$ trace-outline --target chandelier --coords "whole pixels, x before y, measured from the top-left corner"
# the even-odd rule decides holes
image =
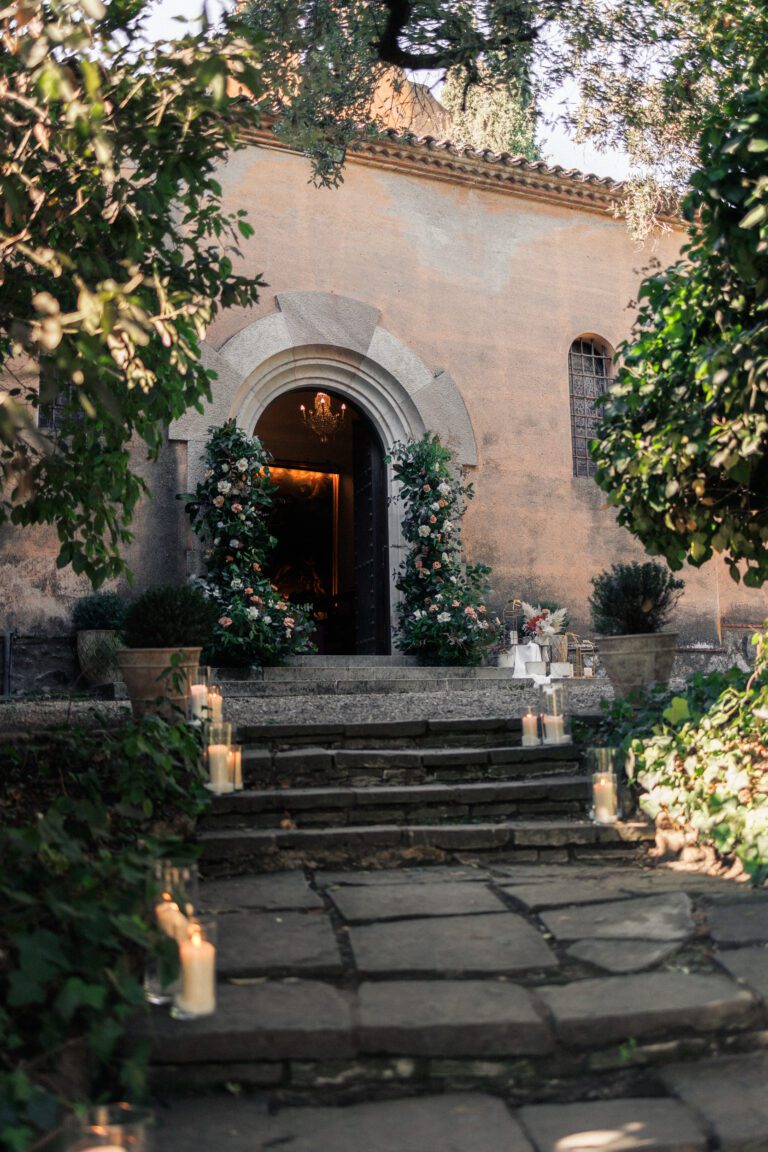
[[[311,412],[303,403],[300,407],[304,423],[317,435],[321,442],[325,443],[335,435],[344,420],[346,412],[346,405],[342,403],[338,412],[333,412],[331,399],[330,395],[324,392],[317,392],[314,398],[314,403]]]

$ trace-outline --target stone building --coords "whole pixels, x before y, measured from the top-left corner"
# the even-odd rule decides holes
[[[129,559],[139,589],[152,582],[181,579],[198,564],[178,493],[194,487],[208,428],[229,418],[262,437],[281,471],[280,581],[322,607],[321,642],[327,651],[389,651],[395,594],[392,576],[402,557],[401,517],[385,456],[393,443],[434,431],[449,445],[476,488],[463,528],[467,556],[493,566],[493,605],[516,596],[566,605],[576,630],[589,634],[587,603],[591,577],[615,561],[644,557],[642,548],[616,521],[592,479],[586,452],[593,400],[611,376],[614,350],[630,331],[639,281],[652,256],[667,265],[677,257],[683,234],[672,228],[649,248],[637,249],[614,210],[621,189],[614,182],[504,156],[477,153],[395,133],[360,145],[349,159],[341,188],[321,191],[309,184],[308,163],[266,133],[254,134],[220,174],[228,207],[247,209],[256,231],[243,245],[245,267],[269,281],[257,309],[225,312],[206,335],[205,361],[217,374],[212,403],[202,416],[192,411],[171,426],[161,460],[147,470],[154,497],[140,509]],[[1,627],[41,635],[66,634],[72,601],[86,590],[72,573],[56,571],[53,533],[5,530],[0,538]],[[768,612],[768,595],[735,586],[720,561],[683,573],[687,587],[675,622],[688,640],[718,641],[723,626],[758,623]],[[335,434],[324,440],[306,420],[322,403],[340,418]]]

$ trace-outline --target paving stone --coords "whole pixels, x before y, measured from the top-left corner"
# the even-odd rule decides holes
[[[362,749],[346,750],[338,749],[334,754],[336,766],[345,770],[367,768],[419,768],[421,763],[421,753],[415,749],[389,749],[377,750]]]
[[[310,973],[328,975],[342,973],[342,964],[334,932],[326,914],[289,912],[279,914],[248,912],[227,914],[219,918],[219,948],[216,968],[221,977],[249,976],[272,972]]]
[[[516,845],[526,846],[556,847],[596,843],[598,835],[597,825],[584,821],[570,820],[540,821],[521,824],[515,828],[514,841]]]
[[[388,887],[383,885],[373,887],[341,888],[330,893],[333,902],[347,921],[352,922],[390,920],[418,916],[454,916],[472,913],[501,913],[509,911],[497,895],[483,885],[445,882],[441,884],[395,884]]]
[[[724,976],[660,972],[654,973],[577,981],[563,986],[539,988],[538,993],[553,1013],[556,1033],[565,1043],[581,1046],[599,1046],[679,1029],[707,1032],[744,1026],[755,1016],[756,1004],[753,995]]]
[[[227,911],[245,908],[257,908],[267,910],[320,908],[324,906],[321,897],[309,887],[303,872],[297,870],[267,875],[239,877],[225,880],[211,880],[201,883],[200,890],[202,907],[211,910]]]
[[[716,1136],[718,1152],[764,1152],[768,1146],[768,1053],[758,1053],[685,1064],[673,1065],[663,1070],[662,1078],[669,1090],[678,1096],[704,1119]]]
[[[154,1062],[164,1064],[233,1063],[241,1061],[315,1058],[320,1051],[324,1057],[349,1057],[355,1054],[352,1014],[347,998],[331,985],[301,980],[266,982],[244,986],[221,985],[217,991],[217,1009],[213,1015],[189,1021],[175,1021],[164,1009],[153,1012],[149,1020],[142,1020],[135,1030],[152,1036]]]
[[[476,916],[423,919],[351,928],[349,933],[358,969],[363,973],[411,972],[464,973],[504,973],[555,967],[558,961],[542,937],[519,916],[509,912],[503,915],[480,914]]]
[[[359,988],[359,1032],[361,1051],[373,1053],[385,1052],[403,1055],[448,1056],[530,1055],[547,1053],[554,1047],[550,1027],[536,1010],[528,991],[513,984],[490,980],[444,981],[406,981],[367,983]]]
[[[507,894],[522,903],[530,909],[534,909],[625,899],[627,895],[618,885],[614,885],[610,878],[603,881],[583,880],[572,880],[565,875],[561,880],[541,883],[517,884],[506,880],[498,881]]]
[[[535,1143],[538,1152],[707,1152],[707,1139],[690,1110],[676,1100],[649,1098],[628,1098],[611,1100],[591,1101],[587,1103],[542,1105],[523,1107],[517,1116]]]
[[[745,983],[768,1004],[768,949],[755,947],[726,951],[717,955],[716,959],[731,975]]]
[[[733,945],[755,943],[768,943],[768,894],[766,897],[732,904],[719,904],[710,908],[708,912],[708,919],[711,935],[718,944]]]
[[[541,918],[556,938],[563,940],[592,939],[615,939],[657,941],[682,940],[693,932],[690,898],[684,893],[670,893],[656,896],[629,899],[619,902],[581,905],[577,907],[556,909],[542,913]]]
[[[395,884],[409,885],[414,883],[424,884],[464,882],[468,881],[487,882],[489,878],[488,871],[478,868],[432,866],[420,868],[391,868],[374,871],[347,871],[341,872],[319,871],[314,874],[315,881],[319,887],[346,886],[387,886]]]
[[[679,948],[679,942],[646,942],[634,940],[580,940],[567,949],[568,954],[576,959],[588,962],[612,973],[638,972],[651,967],[672,956]]]
[[[267,1148],[293,1152],[405,1152],[533,1152],[533,1147],[501,1101],[481,1094],[458,1094],[362,1104],[341,1108],[291,1108],[270,1116],[266,1102],[250,1098],[196,1099],[181,1101],[160,1113],[156,1138],[157,1152],[186,1152],[199,1147],[224,1152],[260,1152]]]

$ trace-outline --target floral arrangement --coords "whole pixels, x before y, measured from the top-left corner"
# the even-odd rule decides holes
[[[250,438],[231,421],[212,431],[206,447],[206,467],[204,477],[186,506],[194,530],[205,544],[206,577],[199,583],[220,608],[210,655],[211,662],[228,665],[278,664],[287,656],[314,651],[310,637],[314,627],[306,606],[292,605],[263,574],[266,560],[275,543],[267,524],[276,486],[269,476],[270,457],[257,438]]]
[[[523,601],[522,606],[523,619],[522,630],[524,636],[535,641],[545,641],[554,636],[562,633],[567,623],[567,609],[563,608],[552,609],[544,606],[534,606]]]
[[[463,566],[461,556],[461,520],[466,510],[466,502],[473,494],[471,486],[463,484],[451,471],[451,452],[441,445],[437,437],[427,434],[419,441],[395,446],[390,458],[401,487],[399,497],[404,503],[403,533],[410,547],[395,584],[403,595],[398,611],[398,647],[403,651],[419,655],[425,663],[446,664],[478,664],[488,649],[498,640],[500,620],[490,621],[484,601],[490,569],[481,564]]]

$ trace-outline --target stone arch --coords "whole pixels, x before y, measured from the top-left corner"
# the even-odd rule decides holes
[[[456,463],[462,467],[477,465],[477,447],[469,415],[457,385],[446,371],[429,369],[413,351],[380,325],[381,313],[367,304],[327,292],[289,292],[276,295],[277,311],[244,327],[216,350],[204,342],[202,359],[205,366],[216,372],[212,400],[201,413],[191,410],[169,427],[169,438],[187,443],[188,492],[199,480],[208,428],[233,418],[250,434],[267,406],[282,393],[317,383],[349,397],[369,417],[387,452],[395,442],[420,437],[426,431],[437,433],[443,443],[452,449]],[[390,501],[389,534],[391,572],[400,565],[403,545],[399,507]],[[396,495],[391,468],[388,472],[388,496]],[[393,585],[390,593],[393,620],[397,595]]]

